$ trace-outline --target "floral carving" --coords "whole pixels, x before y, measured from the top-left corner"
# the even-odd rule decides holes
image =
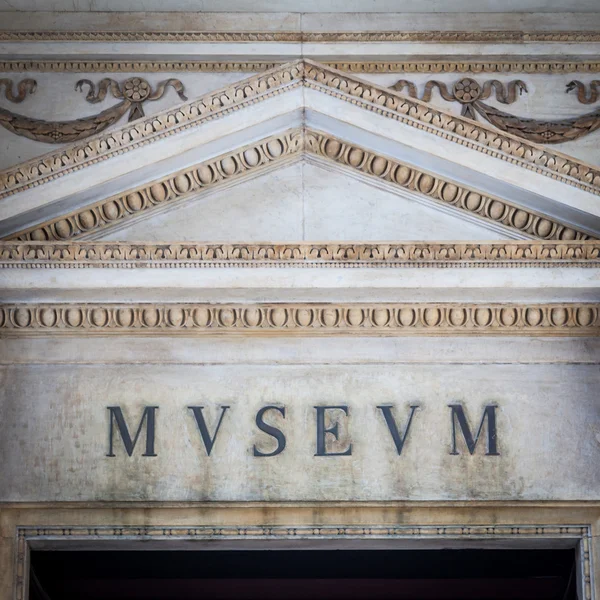
[[[53,152],[0,172],[0,198],[37,186],[84,167],[160,140],[177,132],[194,127],[248,105],[301,86],[311,88],[412,127],[420,129],[449,141],[506,161],[558,181],[594,194],[600,194],[600,170],[568,156],[468,120],[453,116],[399,94],[393,90],[353,78],[352,76],[308,60],[302,60],[282,66],[211,93],[177,108],[157,114],[112,133],[103,134],[57,152]]]
[[[553,121],[520,117],[497,109],[483,102],[495,91],[496,99],[503,104],[512,104],[516,99],[517,95],[527,91],[526,84],[520,80],[511,81],[506,86],[497,80],[486,81],[482,86],[472,78],[464,78],[454,83],[451,93],[444,82],[428,81],[425,85],[421,100],[430,102],[433,89],[437,88],[445,101],[455,101],[462,104],[461,115],[476,120],[477,114],[499,129],[526,140],[544,144],[562,143],[574,140],[600,129],[600,111],[596,111],[572,118]],[[567,86],[566,92],[577,90],[579,103],[591,104],[597,101],[600,82],[595,80],[590,83],[589,90],[580,81],[572,81]],[[392,88],[399,91],[407,90],[410,97],[418,98],[418,93],[415,84],[406,80],[399,80]]]
[[[178,79],[170,79],[159,84],[158,88],[153,93],[149,83],[142,78],[134,77],[125,81],[122,85],[111,79],[107,78],[100,81],[97,93],[94,83],[87,79],[78,80],[74,88],[79,91],[85,86],[90,87],[86,99],[89,103],[97,103],[105,99],[109,90],[116,99],[123,99],[120,103],[98,114],[89,117],[68,121],[48,121],[31,118],[0,108],[0,125],[16,134],[37,141],[49,143],[63,143],[81,140],[101,132],[116,122],[129,110],[129,122],[144,116],[142,105],[145,100],[157,100],[163,96],[167,86],[173,87],[183,101],[188,99],[183,92],[183,85]],[[34,93],[36,86],[35,81],[28,79],[19,82],[17,95],[12,94],[12,86],[10,80],[3,79],[0,83],[6,85],[6,97],[13,102],[19,102],[23,100],[27,92]]]
[[[453,88],[454,96],[460,103],[469,103],[479,98],[482,90],[478,83],[474,80],[469,78],[465,78],[456,83]]]

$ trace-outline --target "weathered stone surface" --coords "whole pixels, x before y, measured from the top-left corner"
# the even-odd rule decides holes
[[[2,367],[2,420],[4,431],[0,445],[4,461],[0,476],[1,501],[87,500],[295,500],[442,500],[473,499],[516,500],[577,500],[597,498],[600,491],[600,407],[594,398],[600,377],[596,365],[489,364],[453,365],[265,365],[124,365],[39,365]],[[141,455],[147,450],[144,430],[129,458],[114,424],[113,457],[109,457],[109,406],[121,406],[133,439],[145,406],[157,406],[154,457]],[[456,420],[457,455],[453,455],[451,404],[462,404],[475,437],[485,406],[495,405],[498,456],[485,455],[489,442],[485,426],[471,457]],[[347,406],[348,419],[339,411],[326,411],[325,428],[339,423],[339,443],[328,434],[326,452],[344,452],[352,443],[352,456],[317,456],[316,406]],[[276,451],[277,441],[258,429],[255,421],[258,410],[269,405],[285,408],[285,420],[276,410],[264,413],[264,421],[284,431],[287,447],[275,457],[254,457],[254,445],[262,454]],[[380,406],[389,404],[402,436],[412,405],[418,405],[400,457]],[[190,406],[203,406],[209,435],[213,437],[221,408],[227,408],[209,458]]]

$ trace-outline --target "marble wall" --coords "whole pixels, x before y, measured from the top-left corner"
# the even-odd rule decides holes
[[[596,364],[574,364],[551,358],[552,338],[542,345],[531,338],[514,342],[515,353],[507,362],[503,356],[506,343],[492,339],[466,340],[439,338],[422,345],[413,340],[411,358],[384,352],[402,347],[402,342],[368,342],[355,337],[349,350],[343,338],[328,342],[330,361],[309,356],[322,341],[309,339],[290,354],[290,345],[275,339],[262,341],[262,351],[273,359],[257,360],[257,353],[247,353],[248,343],[232,341],[225,352],[208,339],[195,341],[197,351],[187,359],[164,356],[165,364],[148,364],[150,350],[119,359],[119,346],[99,341],[109,354],[94,359],[47,361],[45,365],[5,359],[1,371],[1,440],[0,501],[246,501],[521,500],[595,500],[600,492],[600,407],[595,399],[600,377]],[[114,412],[106,407],[119,407],[133,440],[145,407],[156,407],[152,449],[144,427],[129,457]],[[461,405],[474,442],[486,407],[493,407],[471,456],[456,410],[449,405]],[[257,412],[265,406],[276,406],[263,414],[263,422],[282,431],[286,446],[273,430],[257,424]],[[204,406],[205,441],[191,406]],[[399,437],[395,441],[381,406],[388,406]],[[318,407],[343,406],[346,410],[323,409],[322,432],[318,432]],[[378,348],[379,359],[364,360],[368,348]],[[478,359],[477,344],[487,347],[487,360]],[[78,342],[64,340],[61,355],[69,356],[68,346]],[[319,454],[346,452],[351,447],[351,455],[325,456]],[[557,358],[565,344],[556,340]],[[165,341],[176,353],[177,340]],[[397,441],[406,436],[399,456]],[[409,430],[410,406],[416,406]],[[574,343],[583,352],[586,341]],[[43,342],[31,339],[31,348]],[[201,356],[212,353],[210,362]]]

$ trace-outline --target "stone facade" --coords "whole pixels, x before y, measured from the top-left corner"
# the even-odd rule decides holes
[[[538,545],[577,548],[579,598],[600,598],[600,451],[599,348],[600,184],[595,78],[600,70],[600,25],[597,14],[494,15],[484,29],[481,15],[403,15],[353,15],[258,15],[249,31],[238,14],[145,16],[135,21],[100,13],[56,14],[6,13],[0,37],[0,259],[0,598],[27,600],[29,549],[90,548],[99,540],[134,549],[139,542],[183,548],[188,540],[211,540],[238,548],[251,543],[319,544],[365,540],[412,544]]]

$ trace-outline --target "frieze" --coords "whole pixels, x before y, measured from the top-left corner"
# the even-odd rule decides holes
[[[296,129],[262,140],[255,144],[199,164],[138,188],[129,190],[68,214],[12,234],[7,238],[24,241],[44,241],[73,239],[122,223],[135,216],[196,195],[201,191],[254,172],[258,173],[273,164],[305,153],[339,164],[371,177],[375,177],[392,185],[416,192],[438,202],[528,236],[548,240],[588,240],[590,235],[551,218],[412,167],[322,133],[301,129]]]
[[[183,335],[284,335],[303,336],[351,334],[365,336],[450,335],[598,336],[600,332],[600,305],[592,303],[510,304],[408,303],[402,304],[342,304],[294,303],[237,305],[233,304],[85,304],[22,304],[0,305],[0,335],[102,335],[113,334],[142,335],[146,334]]]
[[[128,126],[109,133],[98,134],[85,141],[10,168],[0,173],[0,198],[41,184],[93,163],[107,159],[226,114],[232,111],[284,92],[296,86],[306,86],[440,137],[595,194],[600,194],[600,170],[570,157],[504,133],[403,96],[390,89],[355,79],[339,71],[305,60],[286,65],[229,86],[171,110],[139,120]]]
[[[401,267],[438,268],[442,267],[511,268],[525,267],[596,268],[600,267],[600,241],[567,242],[520,241],[516,242],[472,243],[450,242],[350,243],[237,243],[233,244],[89,242],[0,242],[0,268],[174,268],[255,267],[303,267],[310,268]]]
[[[302,85],[303,62],[299,61],[243,81],[223,89],[214,91],[196,100],[172,110],[138,120],[133,124],[109,133],[99,134],[79,143],[10,168],[0,173],[0,198],[28,189],[87,166],[170,136],[178,132],[227,114],[232,111],[284,92],[291,87],[296,87]]]

